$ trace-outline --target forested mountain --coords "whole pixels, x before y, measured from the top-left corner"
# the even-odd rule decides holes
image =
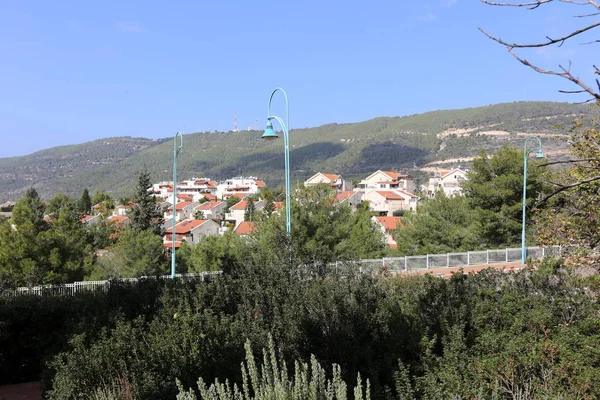
[[[344,124],[329,124],[314,128],[292,129],[290,133],[290,155],[293,183],[304,180],[317,171],[340,173],[346,178],[359,178],[378,169],[394,169],[409,172],[432,162],[466,162],[483,148],[490,153],[506,142],[521,148],[527,134],[541,134],[545,151],[556,154],[567,148],[568,128],[577,115],[593,112],[588,106],[546,102],[516,102],[467,109],[438,111],[403,117],[382,117],[358,123]],[[86,186],[92,191],[100,189],[118,196],[131,193],[140,172],[145,166],[154,181],[167,180],[172,176],[173,138],[157,140],[126,137],[117,137],[98,140],[78,145],[56,147],[25,156],[0,159],[0,202],[17,199],[30,187],[34,186],[44,199],[61,192],[77,197]],[[265,179],[270,186],[280,184],[283,177],[284,157],[282,141],[267,142],[260,139],[262,132],[251,131],[247,132],[222,132],[189,134],[184,136],[184,148],[179,155],[179,175],[181,179],[206,176],[216,180],[238,175],[254,175]]]

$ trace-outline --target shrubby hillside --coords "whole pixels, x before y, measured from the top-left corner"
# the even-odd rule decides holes
[[[352,124],[329,124],[314,128],[292,129],[290,133],[292,178],[293,182],[301,181],[318,171],[341,173],[347,178],[359,178],[377,169],[414,170],[431,162],[450,160],[466,163],[482,149],[490,153],[501,147],[505,142],[520,148],[527,134],[542,134],[546,151],[559,153],[567,148],[568,128],[576,116],[593,112],[588,106],[546,102],[520,102],[457,110],[436,111],[403,117],[383,117]],[[99,140],[78,145],[58,147],[42,151],[26,156],[0,159],[0,201],[19,198],[29,187],[34,186],[44,199],[60,192],[75,196],[87,186],[91,190],[105,190],[117,197],[133,189],[136,177],[145,165],[154,180],[168,180],[172,174],[172,139],[152,140],[140,138],[120,137]],[[266,142],[260,139],[261,131],[244,132],[221,132],[188,134],[184,136],[184,148],[179,157],[179,173],[180,177],[207,176],[217,180],[242,174],[260,176],[270,185],[280,184],[283,176],[283,145],[282,141]]]

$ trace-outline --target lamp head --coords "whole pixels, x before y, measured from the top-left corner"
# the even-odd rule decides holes
[[[540,147],[536,156],[536,159],[540,159],[544,158],[544,155],[541,148]]]
[[[266,127],[265,131],[261,137],[262,139],[271,140],[277,139],[278,137],[277,133],[274,131],[273,126],[271,121],[269,120]]]

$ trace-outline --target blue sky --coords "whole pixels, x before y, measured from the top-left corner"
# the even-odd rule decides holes
[[[577,89],[560,78],[539,75],[515,61],[502,46],[495,44],[477,30],[479,26],[505,39],[534,41],[560,34],[575,26],[572,14],[584,10],[574,5],[549,4],[534,11],[486,6],[476,0],[364,1],[261,1],[207,0],[166,2],[150,1],[58,1],[1,2],[0,11],[0,157],[23,155],[45,148],[114,136],[171,137],[178,131],[232,130],[235,110],[240,130],[257,123],[264,128],[268,98],[274,87],[284,87],[290,99],[290,128],[312,127],[331,122],[356,122],[379,116],[400,116],[440,109],[451,109],[525,100],[580,101],[586,98],[556,93],[558,89]],[[565,46],[519,53],[549,69],[573,61],[573,69],[583,78],[590,79],[597,47],[580,45],[581,40]],[[274,113],[283,112],[283,99],[275,99]]]

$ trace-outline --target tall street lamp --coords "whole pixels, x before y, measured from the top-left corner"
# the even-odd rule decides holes
[[[175,254],[176,250],[176,222],[177,184],[177,161],[179,152],[183,149],[183,135],[178,131],[174,138],[173,165],[173,199],[172,234],[172,242],[171,265],[171,279],[175,278],[176,264],[176,258]],[[178,142],[178,136],[179,138],[179,145]]]
[[[525,236],[526,222],[526,196],[527,174],[528,159],[530,155],[533,151],[537,151],[536,159],[539,159],[544,157],[542,150],[542,144],[540,138],[536,136],[526,138],[524,146],[524,159],[523,163],[524,167],[523,178],[523,187],[522,210],[522,245],[521,251],[522,255],[521,259],[521,263],[525,265],[526,253],[526,240]],[[536,139],[539,146],[531,148],[528,152],[527,147],[528,141],[531,139]]]
[[[262,138],[268,140],[272,140],[278,138],[278,136],[274,129],[271,120],[276,119],[282,127],[284,135],[285,168],[285,180],[286,202],[285,206],[286,210],[286,230],[288,238],[288,244],[291,237],[291,223],[290,180],[289,146],[288,130],[289,124],[289,106],[287,94],[282,88],[276,88],[271,94],[268,104],[268,122]],[[286,123],[280,117],[271,115],[270,106],[271,108],[271,102],[276,92],[282,91],[285,98],[286,106]]]

